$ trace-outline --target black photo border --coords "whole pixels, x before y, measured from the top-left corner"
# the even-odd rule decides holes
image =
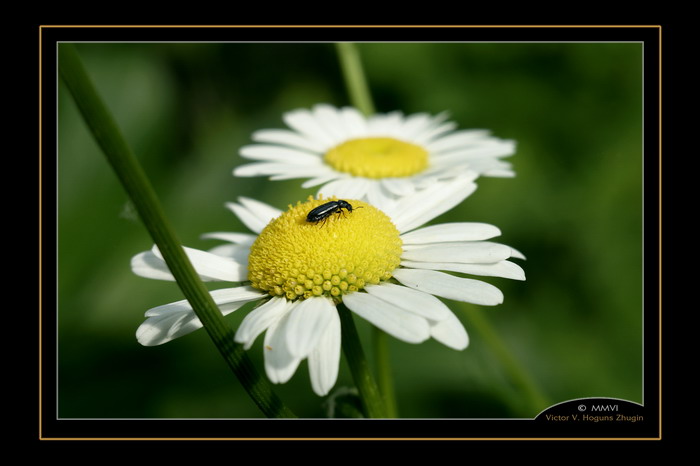
[[[638,25],[241,25],[45,25],[37,25],[38,44],[39,154],[39,307],[37,316],[38,360],[37,438],[42,441],[98,440],[260,440],[331,441],[384,440],[397,441],[524,440],[659,440],[663,438],[663,427],[662,338],[665,334],[662,293],[662,137],[663,81],[662,64],[667,50],[662,43],[666,29],[660,24]],[[56,233],[55,186],[57,59],[56,44],[63,42],[98,42],[102,41],[265,42],[363,42],[367,41],[522,42],[542,41],[547,42],[644,42],[644,71],[645,160],[644,165],[645,311],[644,332],[645,350],[643,423],[626,424],[625,429],[600,427],[562,430],[551,423],[516,419],[339,420],[218,419],[214,420],[102,419],[73,420],[56,418],[56,332],[55,237]]]

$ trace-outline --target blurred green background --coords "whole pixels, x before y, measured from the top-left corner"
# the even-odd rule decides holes
[[[489,128],[498,137],[517,140],[516,179],[480,178],[478,190],[457,208],[434,221],[484,221],[502,228],[501,241],[524,252],[527,282],[485,278],[505,292],[505,303],[492,308],[449,302],[471,335],[471,346],[459,353],[432,341],[418,345],[389,341],[400,416],[413,418],[486,417],[533,417],[548,404],[581,397],[614,397],[642,403],[642,45],[633,43],[362,43],[359,47],[377,110],[438,113],[447,110],[461,128]],[[66,87],[59,82],[58,117],[58,413],[60,418],[248,418],[261,416],[202,330],[159,347],[145,348],[136,343],[135,333],[147,309],[183,298],[174,283],[139,278],[130,272],[129,258],[153,245],[106,161],[87,130]],[[199,238],[206,231],[248,231],[223,204],[240,196],[251,196],[281,208],[314,192],[300,189],[300,181],[270,182],[262,178],[233,179],[232,169],[243,162],[236,152],[258,128],[283,128],[282,112],[323,102],[341,106],[349,103],[333,44],[151,44],[81,43],[76,47],[96,85],[148,175],[184,245],[205,249],[219,243]],[[300,417],[325,417],[325,399],[313,395],[304,362],[291,381],[274,389]],[[529,394],[516,382],[483,328],[490,329],[546,402],[533,403]],[[367,351],[371,353],[369,324],[356,318]],[[342,360],[337,388],[351,386],[349,370]],[[249,353],[262,372],[261,341]],[[235,328],[246,313],[246,308],[227,317]]]

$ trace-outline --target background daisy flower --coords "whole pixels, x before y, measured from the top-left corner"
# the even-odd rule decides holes
[[[515,153],[515,141],[494,138],[487,130],[456,130],[456,123],[448,121],[445,113],[433,116],[423,113],[405,116],[399,111],[366,117],[357,109],[350,107],[336,108],[326,104],[317,104],[311,110],[297,109],[284,114],[283,119],[290,129],[268,129],[256,131],[251,138],[258,143],[240,148],[240,156],[256,161],[234,169],[234,176],[268,176],[272,179],[308,178],[301,186],[307,188],[322,185],[317,193],[342,198],[364,199],[377,206],[386,206],[386,200],[408,195],[440,180],[450,179],[469,171],[481,176],[504,177],[515,176],[510,164],[502,159]]]
[[[258,306],[245,317],[234,338],[248,350],[262,333],[266,373],[273,383],[286,383],[302,361],[307,358],[313,391],[322,396],[327,394],[337,380],[341,346],[340,319],[335,307],[341,301],[353,312],[396,338],[409,343],[419,343],[433,338],[449,347],[460,350],[468,346],[468,335],[459,320],[438,297],[485,305],[497,305],[503,301],[503,294],[495,286],[479,280],[452,275],[442,271],[525,280],[523,270],[507,259],[522,256],[507,245],[486,241],[500,234],[497,227],[480,223],[449,223],[418,228],[447,210],[470,194],[475,188],[472,178],[459,177],[445,185],[430,187],[409,197],[389,213],[360,200],[348,200],[354,210],[333,209],[322,221],[308,221],[308,212],[333,200],[312,198],[283,212],[259,201],[243,198],[228,206],[254,234],[212,233],[206,237],[229,241],[209,251],[185,249],[202,280],[236,282],[236,287],[212,291],[211,295],[225,315],[250,302],[259,302]],[[145,322],[137,330],[137,341],[146,346],[160,345],[202,327],[187,300],[148,309]],[[132,258],[132,271],[144,277],[169,280],[173,278],[156,247]]]

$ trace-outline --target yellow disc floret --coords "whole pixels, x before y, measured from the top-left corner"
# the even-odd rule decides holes
[[[308,221],[307,217],[310,211],[338,199],[314,199],[310,196],[306,203],[299,202],[266,226],[251,247],[248,265],[248,276],[252,286],[275,296],[285,296],[290,300],[304,299],[315,296],[328,296],[339,302],[345,293],[361,290],[366,284],[376,284],[391,277],[394,270],[399,266],[402,249],[402,243],[397,229],[386,214],[362,201],[346,200],[353,209],[333,209],[316,221]]]
[[[335,169],[344,172],[357,176],[372,178],[399,177],[411,176],[426,169],[428,165],[428,152],[423,148],[414,144],[387,137],[372,137],[366,138],[349,140],[329,150],[325,155],[325,161]]]

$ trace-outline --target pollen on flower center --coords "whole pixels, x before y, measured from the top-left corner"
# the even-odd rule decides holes
[[[403,246],[398,230],[385,214],[369,204],[354,200],[346,200],[353,207],[352,212],[334,209],[329,215],[316,222],[307,222],[307,215],[312,209],[338,199],[315,199],[309,197],[308,201],[292,206],[266,226],[252,245],[248,265],[248,276],[252,286],[275,296],[284,296],[291,300],[304,299],[316,296],[327,296],[339,301],[345,293],[361,290],[366,284],[376,284],[391,277],[394,270],[399,266]]]
[[[349,140],[327,151],[324,160],[336,170],[349,173],[353,175],[371,178],[398,177],[411,176],[424,170],[428,165],[428,153],[424,148],[410,143],[387,137],[372,137]]]

